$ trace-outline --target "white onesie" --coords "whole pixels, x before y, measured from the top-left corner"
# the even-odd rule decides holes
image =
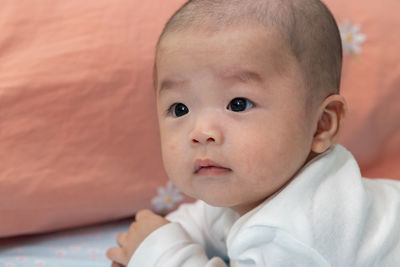
[[[326,152],[320,155],[307,164],[287,186],[254,209],[239,218],[235,212],[228,208],[213,207],[201,201],[190,204],[184,204],[176,211],[166,217],[172,222],[156,230],[143,241],[130,260],[128,267],[183,267],[223,267],[227,266],[236,267],[290,267],[294,266],[315,267],[335,266],[340,267],[393,267],[400,266],[400,181],[362,178],[357,164],[350,152],[340,145],[335,145]]]

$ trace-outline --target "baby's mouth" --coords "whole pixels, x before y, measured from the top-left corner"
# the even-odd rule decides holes
[[[195,161],[195,164],[194,173],[200,175],[218,175],[225,174],[232,171],[230,168],[227,168],[220,165],[216,163],[209,159],[199,159]]]

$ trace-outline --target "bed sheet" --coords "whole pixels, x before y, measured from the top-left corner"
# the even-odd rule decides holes
[[[105,256],[106,250],[110,247],[115,246],[115,238],[118,233],[123,231],[127,231],[132,220],[125,219],[120,221],[99,225],[39,235],[6,239],[0,240],[0,267],[37,267],[41,266],[46,267],[108,267],[112,264]]]

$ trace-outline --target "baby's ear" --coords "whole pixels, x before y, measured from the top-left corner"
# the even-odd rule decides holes
[[[318,109],[318,120],[315,134],[314,135],[311,149],[315,153],[321,153],[327,150],[336,140],[343,125],[343,123],[347,113],[347,104],[343,96],[336,94],[327,97],[321,104]]]

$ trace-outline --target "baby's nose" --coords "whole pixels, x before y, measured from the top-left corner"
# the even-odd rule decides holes
[[[223,141],[223,135],[221,130],[219,126],[214,124],[215,125],[204,123],[196,125],[196,126],[193,130],[190,135],[191,143],[194,144],[221,144]]]
[[[192,142],[195,143],[209,143],[216,142],[215,138],[211,137],[207,137],[209,138],[205,137],[204,138],[202,137],[196,137],[192,139]],[[203,140],[206,139],[205,141]]]

